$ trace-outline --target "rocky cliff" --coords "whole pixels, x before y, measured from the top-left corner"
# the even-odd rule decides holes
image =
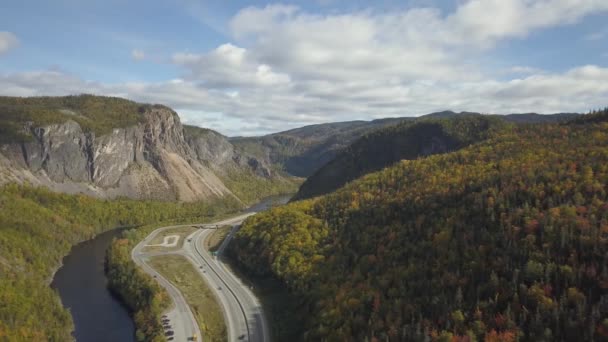
[[[212,139],[206,142],[204,137],[186,139],[183,127],[177,114],[169,108],[158,105],[140,105],[137,123],[113,129],[108,133],[97,136],[95,131],[83,129],[82,124],[69,118],[62,122],[40,125],[33,121],[23,122],[20,134],[29,138],[16,141],[5,142],[0,147],[0,184],[11,182],[27,182],[37,185],[44,185],[56,191],[72,193],[84,193],[103,198],[125,197],[145,199],[192,201],[214,197],[235,196],[218,176],[228,164],[235,168],[251,170],[255,175],[264,178],[272,177],[270,170],[254,158],[241,156],[226,139],[214,132],[209,134]]]

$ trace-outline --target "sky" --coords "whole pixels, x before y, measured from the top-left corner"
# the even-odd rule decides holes
[[[441,110],[470,111],[501,114],[529,112],[547,113],[587,111],[608,106],[608,0],[319,0],[272,2],[236,0],[2,0],[0,4],[0,95],[21,96],[61,95],[86,93],[122,97],[142,102],[166,104],[176,110],[184,123],[215,129],[229,136],[266,134],[315,123],[421,115]]]

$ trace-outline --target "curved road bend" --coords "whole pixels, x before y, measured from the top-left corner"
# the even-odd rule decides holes
[[[197,230],[185,239],[181,250],[174,251],[147,253],[142,253],[141,249],[161,231],[177,227],[173,226],[160,228],[154,231],[133,249],[132,256],[136,263],[141,266],[147,273],[154,275],[161,285],[165,287],[176,305],[167,315],[171,322],[175,335],[175,341],[185,341],[194,334],[201,336],[193,314],[179,291],[145,262],[148,257],[160,255],[175,254],[183,255],[196,266],[199,274],[207,283],[212,291],[219,300],[224,312],[225,321],[228,329],[228,341],[245,341],[266,342],[270,340],[268,326],[260,303],[251,291],[234,276],[217,258],[210,255],[203,247],[204,241],[214,229],[207,229]],[[244,219],[255,213],[248,213],[215,223],[203,225],[203,227],[214,227],[218,225],[231,225],[234,227],[219,248],[218,253],[222,252]]]
[[[189,341],[192,336],[201,336],[200,329],[192,312],[181,292],[170,282],[150,266],[146,262],[149,258],[160,253],[143,253],[142,250],[148,243],[153,240],[156,235],[164,230],[178,227],[180,226],[173,226],[160,228],[152,232],[143,240],[138,243],[133,249],[131,253],[132,258],[136,264],[142,268],[145,272],[151,275],[166,289],[174,304],[174,306],[166,313],[171,329],[174,333],[174,341],[178,342]]]

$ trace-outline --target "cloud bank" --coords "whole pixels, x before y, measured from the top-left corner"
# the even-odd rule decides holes
[[[84,80],[68,73],[49,71],[0,75],[0,88],[4,94],[25,96],[36,95],[57,95],[86,92],[122,96],[137,100],[168,104],[181,112],[186,122],[214,128],[231,135],[260,134],[318,122],[416,115],[447,109],[500,113],[584,111],[604,106],[608,93],[608,69],[595,65],[579,65],[562,72],[550,72],[516,64],[504,70],[488,70],[492,50],[503,41],[525,38],[534,32],[559,26],[574,25],[587,16],[608,10],[608,0],[472,0],[464,2],[451,13],[443,13],[437,8],[412,8],[389,13],[370,10],[348,13],[317,14],[289,5],[244,8],[233,17],[228,26],[233,39],[207,52],[173,52],[168,61],[182,71],[175,79],[157,83],[103,84]],[[145,59],[142,51],[133,50],[133,59]]]

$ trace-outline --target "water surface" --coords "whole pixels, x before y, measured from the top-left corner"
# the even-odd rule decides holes
[[[128,310],[120,301],[111,294],[107,287],[107,280],[104,270],[105,253],[113,238],[118,236],[122,230],[116,229],[101,234],[90,240],[81,243],[73,247],[69,255],[63,259],[63,265],[56,274],[51,285],[59,292],[63,305],[71,311],[75,327],[74,336],[78,342],[135,341],[135,327]]]
[[[135,341],[135,326],[127,308],[107,289],[107,280],[104,270],[105,254],[113,238],[119,236],[122,230],[116,229],[101,234],[90,240],[81,243],[73,247],[69,255],[63,259],[63,265],[56,274],[51,285],[59,292],[63,305],[71,311],[75,327],[74,336],[78,342],[104,342],[108,341],[125,342]],[[270,207],[286,203],[293,195],[280,195],[266,198],[246,210],[248,212],[257,212],[269,209]]]

